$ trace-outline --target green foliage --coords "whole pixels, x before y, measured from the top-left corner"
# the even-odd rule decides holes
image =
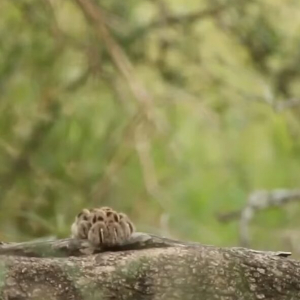
[[[249,193],[257,189],[294,188],[298,186],[300,166],[300,106],[279,109],[300,94],[299,49],[300,4],[296,1],[206,1],[161,0],[155,1],[96,1],[103,14],[108,31],[132,65],[127,76],[120,69],[124,59],[122,55],[114,58],[112,54],[117,46],[108,47],[104,36],[84,14],[77,1],[44,0],[18,1],[2,0],[0,7],[0,240],[20,240],[50,235],[67,236],[74,216],[84,206],[110,205],[129,214],[140,229],[184,239],[219,245],[238,245],[238,226],[236,222],[224,224],[217,220],[217,213],[243,208]],[[285,247],[282,232],[288,226],[297,226],[297,214],[300,210],[297,204],[292,211],[288,209],[259,214],[253,225],[254,245],[264,248]],[[278,241],[269,233],[273,231]]]

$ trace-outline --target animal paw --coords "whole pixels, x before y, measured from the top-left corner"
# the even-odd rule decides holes
[[[115,212],[112,208],[108,207],[102,207],[100,208],[86,209],[82,210],[82,212],[78,214],[71,228],[73,238],[88,239],[90,243],[97,247],[111,247],[121,245],[127,241],[135,230],[134,226],[126,214]]]

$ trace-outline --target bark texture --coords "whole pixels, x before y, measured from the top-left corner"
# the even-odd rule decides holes
[[[0,246],[0,299],[11,300],[36,299],[57,300],[78,299],[105,299],[147,299],[151,300],[174,299],[199,299],[203,300],[222,299],[272,299],[277,300],[300,299],[300,262],[286,258],[287,253],[275,252],[264,252],[241,248],[220,248],[191,243],[184,243],[142,234],[123,247],[109,251],[102,249],[95,249],[88,254],[73,249],[77,247],[83,247],[82,241],[66,240],[54,242],[39,243],[47,246],[51,250],[46,257],[38,257],[34,247],[35,243],[4,245]],[[53,249],[59,250],[64,249],[64,257],[59,257]],[[25,249],[24,254],[20,249]],[[16,247],[20,247],[16,253]],[[80,256],[68,256],[69,254]]]

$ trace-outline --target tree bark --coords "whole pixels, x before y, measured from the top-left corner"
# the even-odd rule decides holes
[[[208,300],[217,299],[270,299],[277,300],[300,299],[300,262],[285,257],[290,253],[280,252],[265,252],[242,248],[220,248],[192,243],[185,243],[144,234],[136,234],[127,244],[115,249],[95,249],[85,241],[69,239],[49,242],[13,244],[4,244],[0,246],[0,299],[11,300],[40,299],[52,300],[83,299],[92,300],[101,299],[149,299],[153,300],[172,299],[181,299],[185,300],[194,299]]]

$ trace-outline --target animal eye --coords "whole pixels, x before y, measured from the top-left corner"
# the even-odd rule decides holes
[[[118,222],[119,220],[118,216],[115,214],[114,217],[115,222]]]
[[[110,211],[108,211],[107,214],[108,217],[112,215],[112,212]]]
[[[104,218],[101,216],[99,216],[98,219],[98,221],[104,221]]]
[[[89,219],[87,218],[89,217],[85,216],[84,215],[83,220],[87,221]]]

